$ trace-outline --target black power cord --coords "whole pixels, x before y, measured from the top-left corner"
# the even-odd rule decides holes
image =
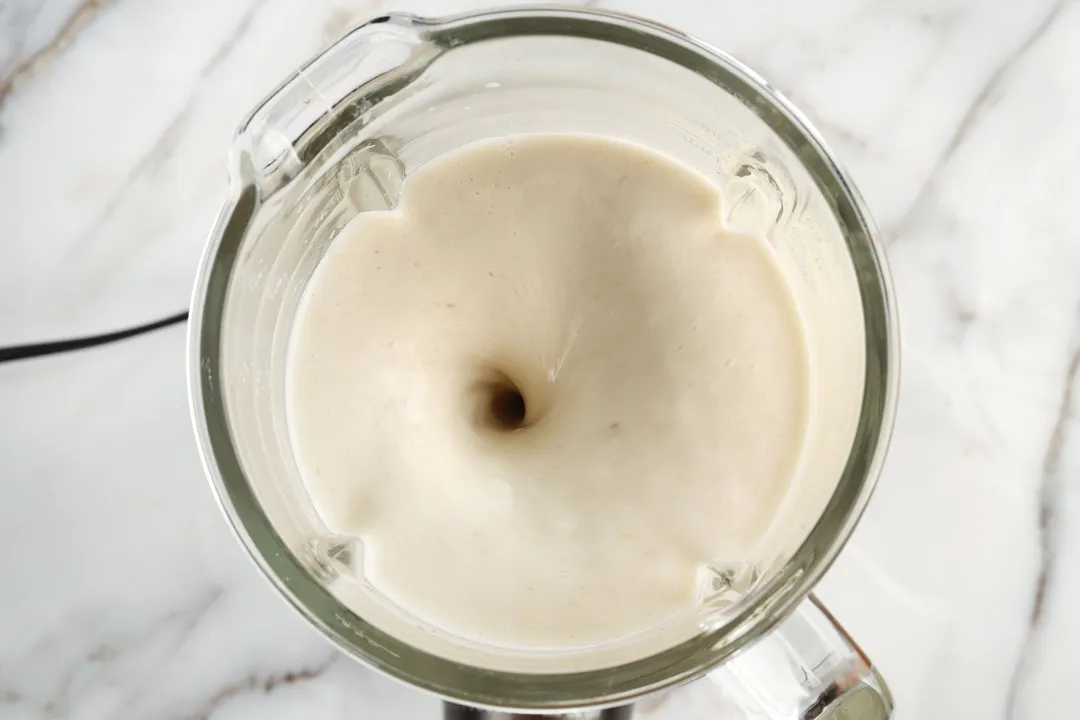
[[[0,362],[6,362],[39,357],[84,349],[119,341],[184,322],[188,319],[188,312],[184,311],[174,315],[142,325],[103,334],[63,340],[6,347],[0,347]]]

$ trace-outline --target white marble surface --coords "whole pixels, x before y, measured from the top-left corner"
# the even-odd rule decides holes
[[[899,294],[905,362],[899,419],[884,479],[856,535],[820,588],[821,594],[872,655],[893,686],[904,717],[924,720],[1065,719],[1080,716],[1069,659],[1080,647],[1080,224],[1080,3],[1049,0],[823,0],[815,3],[601,0],[600,5],[647,15],[694,32],[730,51],[771,79],[815,120],[854,174],[883,228]],[[86,353],[0,365],[0,718],[434,718],[436,702],[340,658],[271,591],[231,538],[202,476],[186,411],[183,330],[174,329]],[[225,150],[233,129],[247,109],[294,66],[359,20],[397,6],[428,14],[478,6],[477,2],[130,0],[5,0],[0,12],[0,345],[106,330],[173,313],[186,304],[197,258],[225,191]]]

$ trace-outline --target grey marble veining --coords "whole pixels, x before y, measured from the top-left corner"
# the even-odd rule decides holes
[[[650,16],[714,42],[760,71],[813,119],[853,173],[883,231],[899,297],[904,359],[901,402],[892,449],[881,484],[859,529],[821,586],[821,595],[883,669],[907,718],[1063,720],[1079,713],[1072,689],[1072,654],[1080,645],[1080,224],[1080,2],[826,0],[819,3],[601,0],[601,6]],[[206,486],[187,421],[182,330],[175,328],[122,345],[0,368],[0,718],[435,718],[437,703],[338,656],[271,591],[230,536]],[[187,303],[197,257],[226,192],[225,157],[234,127],[251,106],[300,62],[366,17],[397,8],[428,15],[481,7],[479,0],[247,1],[11,0],[0,12],[0,345],[95,332],[170,314]],[[648,709],[650,719],[712,717],[713,701],[704,690]]]

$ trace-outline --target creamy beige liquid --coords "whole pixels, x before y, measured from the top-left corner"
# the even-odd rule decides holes
[[[408,176],[397,211],[361,213],[335,239],[308,286],[292,337],[288,370],[288,420],[306,487],[330,531],[362,539],[364,576],[397,605],[441,629],[485,642],[526,647],[567,647],[610,641],[655,627],[698,601],[699,570],[705,563],[750,560],[792,481],[807,425],[808,377],[804,332],[792,295],[765,240],[724,231],[718,189],[695,171],[642,147],[586,135],[531,135],[476,143],[438,158]]]

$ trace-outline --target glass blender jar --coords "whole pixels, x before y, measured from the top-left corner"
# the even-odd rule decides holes
[[[231,150],[231,196],[211,235],[196,283],[189,340],[189,381],[194,424],[207,472],[235,533],[269,579],[301,614],[344,652],[398,679],[444,697],[446,718],[514,717],[513,713],[609,718],[630,717],[635,701],[700,678],[737,718],[891,718],[893,699],[865,655],[809,593],[853,531],[878,476],[893,418],[898,379],[897,318],[882,251],[860,196],[805,118],[750,70],[703,42],[653,23],[607,12],[525,7],[432,20],[401,14],[379,16],[353,31],[295,73],[243,122]],[[305,492],[290,443],[285,416],[285,361],[290,332],[305,285],[337,232],[357,213],[394,208],[405,176],[433,157],[479,139],[531,132],[587,132],[628,140],[671,155],[713,179],[723,193],[726,226],[768,239],[795,294],[808,334],[814,388],[809,436],[794,487],[754,560],[703,566],[701,600],[681,637],[648,633],[608,646],[553,654],[478,645],[427,626],[394,606],[367,584],[359,567],[360,541],[328,532]]]

